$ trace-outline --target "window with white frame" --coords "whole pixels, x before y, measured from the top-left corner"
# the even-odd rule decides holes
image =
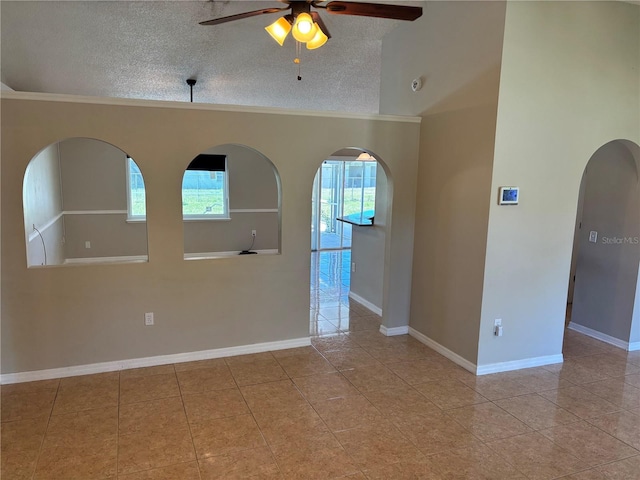
[[[229,214],[227,162],[225,155],[201,154],[196,157],[189,165],[184,173],[182,185],[182,202],[183,218],[186,220],[229,219]]]
[[[134,160],[127,155],[126,159],[127,197],[127,204],[128,220],[146,220],[146,194],[144,180],[140,169]]]

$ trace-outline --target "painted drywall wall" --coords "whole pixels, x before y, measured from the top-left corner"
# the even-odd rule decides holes
[[[629,350],[640,350],[640,281],[636,281],[636,290],[635,294],[632,321],[630,332],[629,341]],[[639,272],[638,273],[637,278],[640,279],[640,263],[638,267]]]
[[[63,216],[59,216],[54,222],[50,223],[46,229],[41,230],[42,239],[37,233],[29,233],[27,248],[27,261],[29,266],[59,265],[65,261],[63,240],[64,234],[64,221]]]
[[[500,185],[520,186],[521,201],[518,206],[498,206],[494,197],[490,211],[479,344],[478,364],[483,367],[510,361],[541,363],[559,360],[561,354],[572,244],[580,181],[587,162],[602,145],[618,138],[640,143],[640,43],[640,6],[622,2],[510,2],[507,6],[491,195],[496,196]],[[493,321],[502,318],[505,336],[498,338],[493,335]]]
[[[126,153],[116,146],[91,138],[68,138],[58,143],[60,155],[60,171],[64,216],[65,240],[65,259],[98,259],[106,257],[134,257],[147,255],[146,223],[142,222],[131,223],[127,222],[127,214]],[[89,241],[90,248],[85,247]]]
[[[122,210],[126,211],[127,207],[126,174],[126,153],[117,147],[105,142],[90,138],[70,138],[59,143],[63,202],[65,211]]]
[[[580,234],[579,236],[581,225],[583,212],[584,200],[585,183],[583,174],[578,196],[578,205],[574,230],[574,236],[569,281],[567,304],[572,304],[574,295],[575,285],[575,277],[580,246]]]
[[[374,227],[361,227],[353,226],[352,231],[351,262],[356,264],[356,270],[351,272],[350,285],[350,291],[375,306],[382,310],[383,306],[383,283],[385,266],[384,261],[385,233],[387,224],[386,219],[388,204],[388,184],[384,170],[379,164],[376,169],[376,190]]]
[[[640,185],[638,181],[638,168],[632,154],[622,142],[614,141],[600,148],[589,161],[584,178],[585,188],[582,221],[582,227],[579,231],[579,248],[571,323],[583,326],[625,342],[629,342],[640,259]],[[589,240],[591,230],[597,232],[598,237],[595,243]]]
[[[383,42],[381,109],[382,113],[414,113],[422,116],[416,219],[410,327],[472,363],[476,363],[483,280],[491,179],[505,6],[503,2],[428,2],[423,17],[407,28],[390,33]],[[410,88],[411,78],[422,77],[424,86],[415,94]]]
[[[24,209],[25,231],[30,235],[33,231],[33,225],[40,229],[44,227],[62,213],[62,201],[60,183],[58,152],[57,145],[50,145],[38,153],[25,171],[23,205]]]
[[[419,128],[419,119],[325,115],[235,108],[217,109],[210,106],[122,100],[91,100],[9,92],[2,98],[1,143],[2,301],[2,373],[11,373],[299,338],[309,336],[309,319],[311,191],[314,176],[321,162],[333,152],[352,145],[371,151],[384,161],[389,182],[402,185],[393,191],[385,250],[385,309],[382,323],[389,327],[408,323]],[[150,262],[27,269],[23,258],[12,253],[25,248],[21,180],[28,161],[43,147],[70,136],[96,138],[120,147],[134,158],[144,173],[147,192],[147,219]],[[282,185],[282,246],[280,255],[255,255],[196,261],[184,261],[180,182],[185,161],[215,144],[244,144],[267,156],[278,169]],[[144,312],[155,312],[155,326],[144,327]]]
[[[23,196],[22,200],[24,212],[24,228],[27,241],[27,265],[47,265],[61,263],[64,259],[62,204],[59,166],[58,145],[50,145],[37,154],[26,169],[23,181]],[[35,231],[34,227],[39,230],[42,237]]]
[[[202,153],[226,155],[229,184],[229,198],[230,220],[197,221],[191,220],[184,221],[184,254],[223,252],[233,252],[249,249],[252,241],[251,232],[255,229],[257,234],[252,250],[278,250],[280,237],[278,177],[272,163],[260,153],[250,148],[239,145],[221,145],[209,149]]]

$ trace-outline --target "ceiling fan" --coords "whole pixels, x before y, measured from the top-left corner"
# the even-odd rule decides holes
[[[278,0],[288,6],[281,8],[266,8],[228,16],[201,22],[200,25],[216,25],[260,15],[291,11],[264,29],[282,46],[290,31],[296,41],[306,44],[307,49],[315,49],[324,45],[331,36],[319,13],[310,9],[312,8],[325,10],[330,14],[364,16],[399,20],[412,21],[422,16],[422,8],[420,7],[346,1],[332,1],[328,2],[316,0]]]

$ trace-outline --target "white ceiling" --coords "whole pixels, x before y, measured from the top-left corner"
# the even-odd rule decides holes
[[[297,81],[297,67],[293,62],[296,44],[290,37],[281,48],[262,29],[277,18],[279,14],[266,15],[215,26],[199,26],[198,22],[255,9],[285,6],[277,1],[52,1],[2,1],[0,5],[1,23],[1,82],[19,91],[183,101],[189,101],[189,88],[184,81],[191,76],[198,79],[194,92],[195,102],[371,113],[378,112],[381,38],[393,28],[402,28],[403,22],[390,20],[320,13],[334,38],[319,50],[302,52],[302,81]],[[375,1],[379,2],[422,6],[422,1]]]

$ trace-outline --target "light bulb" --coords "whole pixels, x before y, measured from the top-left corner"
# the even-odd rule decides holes
[[[295,23],[292,30],[292,33],[295,39],[300,42],[305,43],[313,39],[315,36],[318,29],[310,14],[304,12],[299,14],[296,18]]]

